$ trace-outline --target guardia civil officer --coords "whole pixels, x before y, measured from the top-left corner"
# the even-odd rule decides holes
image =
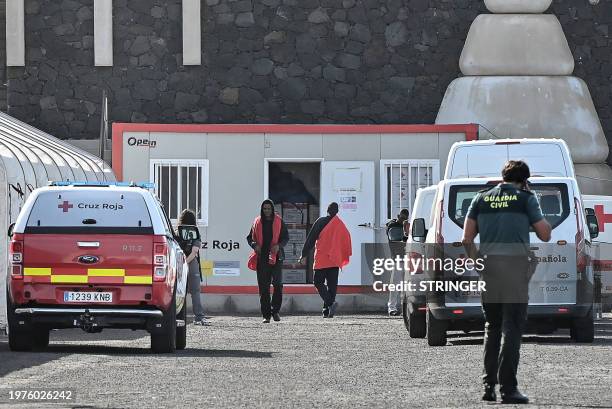
[[[481,400],[496,401],[495,385],[499,382],[502,402],[523,404],[528,402],[528,398],[519,392],[516,377],[520,354],[521,337],[525,326],[527,314],[529,271],[529,230],[531,226],[540,240],[547,242],[551,236],[551,227],[543,217],[536,195],[530,191],[527,183],[530,173],[528,165],[522,161],[508,161],[502,171],[503,182],[492,188],[478,193],[471,203],[464,225],[463,243],[471,257],[483,257],[485,263],[482,278],[486,284],[486,290],[482,295],[482,305],[485,319],[484,362],[483,381],[485,390]],[[479,233],[480,237],[479,255],[475,252],[474,239]]]

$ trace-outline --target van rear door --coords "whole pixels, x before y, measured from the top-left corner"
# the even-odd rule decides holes
[[[97,188],[74,188],[62,191],[55,190],[41,193],[33,205],[25,227],[23,264],[24,283],[46,283],[59,286],[65,285],[90,289],[105,286],[141,285],[150,286],[152,282],[153,248],[153,229],[148,209],[143,197],[136,192],[115,191],[101,187]],[[63,293],[42,291],[37,295],[35,290],[33,296],[38,302],[62,302]]]
[[[577,222],[574,213],[574,194],[571,182],[566,178],[533,178],[534,182],[530,185],[532,190],[538,197],[544,216],[553,228],[550,243],[542,243],[532,231],[530,234],[531,248],[540,262],[539,263],[529,285],[529,305],[562,305],[575,304],[577,297],[577,281],[576,254]],[[460,242],[463,224],[471,201],[478,191],[488,187],[485,183],[474,184],[457,181],[456,185],[451,182],[447,192],[448,204],[444,207],[448,214],[443,223],[443,234],[448,249],[452,249],[451,244]],[[446,306],[475,305],[480,304],[479,293],[446,293]],[[460,279],[474,279],[477,275],[473,272],[467,272]],[[454,256],[459,258],[464,251],[458,246]]]

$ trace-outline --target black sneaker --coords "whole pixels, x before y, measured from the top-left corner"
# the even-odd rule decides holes
[[[278,312],[276,312],[272,314],[272,317],[275,322],[279,322],[281,320],[280,316]]]
[[[264,318],[262,322],[263,323],[270,323],[270,318],[268,317],[269,318]]]
[[[323,318],[329,318],[329,308],[325,308],[322,310],[322,314]]]
[[[516,389],[515,390],[509,393],[501,393],[502,403],[519,404],[525,404],[529,403],[529,401],[528,397],[522,394]]]
[[[483,401],[489,401],[493,402],[497,400],[496,399],[495,385],[484,384],[484,392],[482,398]]]

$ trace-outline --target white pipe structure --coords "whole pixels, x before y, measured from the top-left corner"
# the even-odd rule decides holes
[[[109,165],[100,159],[88,153],[20,121],[0,111],[0,329],[6,324],[6,300],[5,285],[8,266],[7,237],[8,226],[15,221],[24,202],[34,189],[47,185],[49,181],[92,181],[96,182],[115,181],[115,176]]]

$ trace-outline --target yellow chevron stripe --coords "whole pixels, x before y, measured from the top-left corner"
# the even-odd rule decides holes
[[[124,284],[152,284],[152,276],[125,276],[124,279]]]
[[[28,267],[24,268],[24,275],[27,276],[50,276],[51,274],[51,268],[35,268]]]
[[[88,269],[87,274],[88,272],[88,276],[103,277],[120,277],[125,276],[125,269]]]
[[[86,275],[51,275],[51,283],[87,283],[88,281],[88,276]]]

